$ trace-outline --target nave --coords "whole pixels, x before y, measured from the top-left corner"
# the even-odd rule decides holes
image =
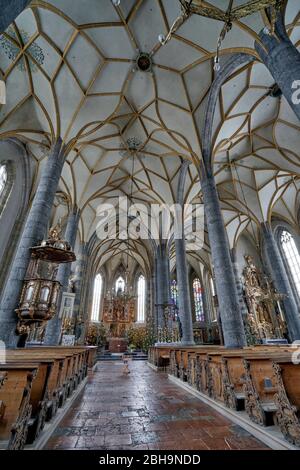
[[[49,435],[48,449],[182,449],[265,448],[253,438],[267,433],[275,426],[279,435],[278,448],[300,447],[300,131],[300,0],[28,0],[0,1],[0,449],[17,450],[40,447]],[[225,417],[244,414],[257,434],[249,435]],[[128,359],[131,372],[127,377],[121,371]],[[142,362],[147,358],[157,373]]]
[[[46,449],[133,450],[189,450],[267,450],[267,447],[240,427],[222,416],[210,407],[169,381],[165,373],[156,373],[144,362],[132,361],[130,365],[131,373],[127,376],[122,373],[122,361],[114,362],[98,362],[95,371],[90,373],[88,383],[83,391],[51,437],[46,445]]]

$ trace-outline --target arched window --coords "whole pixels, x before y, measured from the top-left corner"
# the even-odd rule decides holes
[[[212,321],[216,321],[217,319],[216,311],[214,303],[214,299],[216,295],[214,282],[211,276],[209,276],[209,280],[211,297],[211,319]]]
[[[140,275],[138,281],[137,292],[138,290],[137,307],[137,322],[141,322],[141,323],[145,322],[145,279],[143,275]]]
[[[4,165],[0,165],[0,197],[3,192],[7,181],[7,173],[6,166]]]
[[[174,278],[171,283],[171,299],[175,306],[176,305],[178,308],[178,289],[177,282]]]
[[[197,277],[193,281],[193,294],[194,298],[195,314],[195,318],[197,322],[201,322],[205,321],[205,320],[202,295],[202,289],[200,281]]]
[[[94,281],[93,301],[92,308],[91,320],[94,322],[99,322],[100,320],[100,308],[102,289],[102,278],[101,274],[97,274]]]
[[[125,290],[125,282],[123,278],[123,277],[120,276],[116,281],[115,286],[116,293],[117,292],[124,292]]]
[[[300,296],[300,256],[297,247],[293,238],[291,234],[284,229],[281,234],[280,240],[284,255],[288,264],[296,289]]]

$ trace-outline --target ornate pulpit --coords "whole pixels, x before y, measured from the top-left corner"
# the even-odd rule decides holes
[[[61,230],[59,225],[51,228],[47,239],[42,241],[40,245],[31,248],[31,257],[26,274],[20,299],[19,306],[16,310],[19,320],[17,327],[17,333],[20,337],[18,344],[19,347],[24,347],[28,336],[33,336],[29,339],[40,340],[44,330],[47,321],[53,318],[57,310],[58,295],[61,287],[60,283],[56,280],[56,276],[59,264],[72,262],[76,260],[75,254],[71,250],[71,248],[68,242],[60,239]],[[40,335],[40,338],[35,337]]]

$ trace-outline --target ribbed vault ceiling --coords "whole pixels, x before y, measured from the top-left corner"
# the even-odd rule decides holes
[[[0,109],[1,138],[16,136],[22,139],[41,169],[48,148],[58,135],[62,136],[68,148],[67,163],[64,167],[60,188],[72,204],[76,203],[81,208],[80,237],[87,242],[95,231],[97,205],[109,201],[115,203],[118,196],[129,195],[136,202],[175,202],[181,157],[191,160],[185,188],[185,201],[201,200],[201,190],[196,166],[201,160],[201,133],[204,122],[206,100],[214,75],[213,60],[222,23],[195,15],[187,19],[167,45],[163,46],[158,41],[158,34],[166,32],[180,12],[179,0],[123,0],[118,8],[109,0],[66,0],[34,1],[17,19],[2,36],[0,48],[0,67],[7,86],[7,104]],[[256,61],[235,71],[222,87],[212,128],[214,151],[212,157],[230,240],[232,246],[245,228],[254,238],[257,224],[275,214],[295,224],[299,202],[299,124],[284,98],[273,98],[268,93],[274,81],[256,55],[254,44],[259,32],[267,23],[267,16],[262,11],[235,23],[222,45],[221,63],[235,52],[246,52],[256,57]],[[300,9],[298,0],[288,0],[285,17],[288,33],[298,48],[300,38]],[[153,62],[151,72],[137,71],[135,61],[141,51],[150,54]],[[209,3],[226,11],[229,0],[216,0]],[[138,150],[133,161],[131,149],[133,138]],[[110,253],[124,250],[119,242],[118,248],[111,246]],[[234,0],[235,6],[246,2]]]

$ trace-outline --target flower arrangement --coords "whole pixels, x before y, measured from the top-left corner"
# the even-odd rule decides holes
[[[105,345],[107,338],[107,331],[103,323],[90,323],[88,327],[87,334],[86,333],[85,343],[88,345],[100,346],[100,347]]]
[[[149,328],[140,326],[131,326],[127,331],[127,338],[131,349],[139,349],[147,352],[150,346],[152,346],[156,341],[155,335],[153,333]]]

